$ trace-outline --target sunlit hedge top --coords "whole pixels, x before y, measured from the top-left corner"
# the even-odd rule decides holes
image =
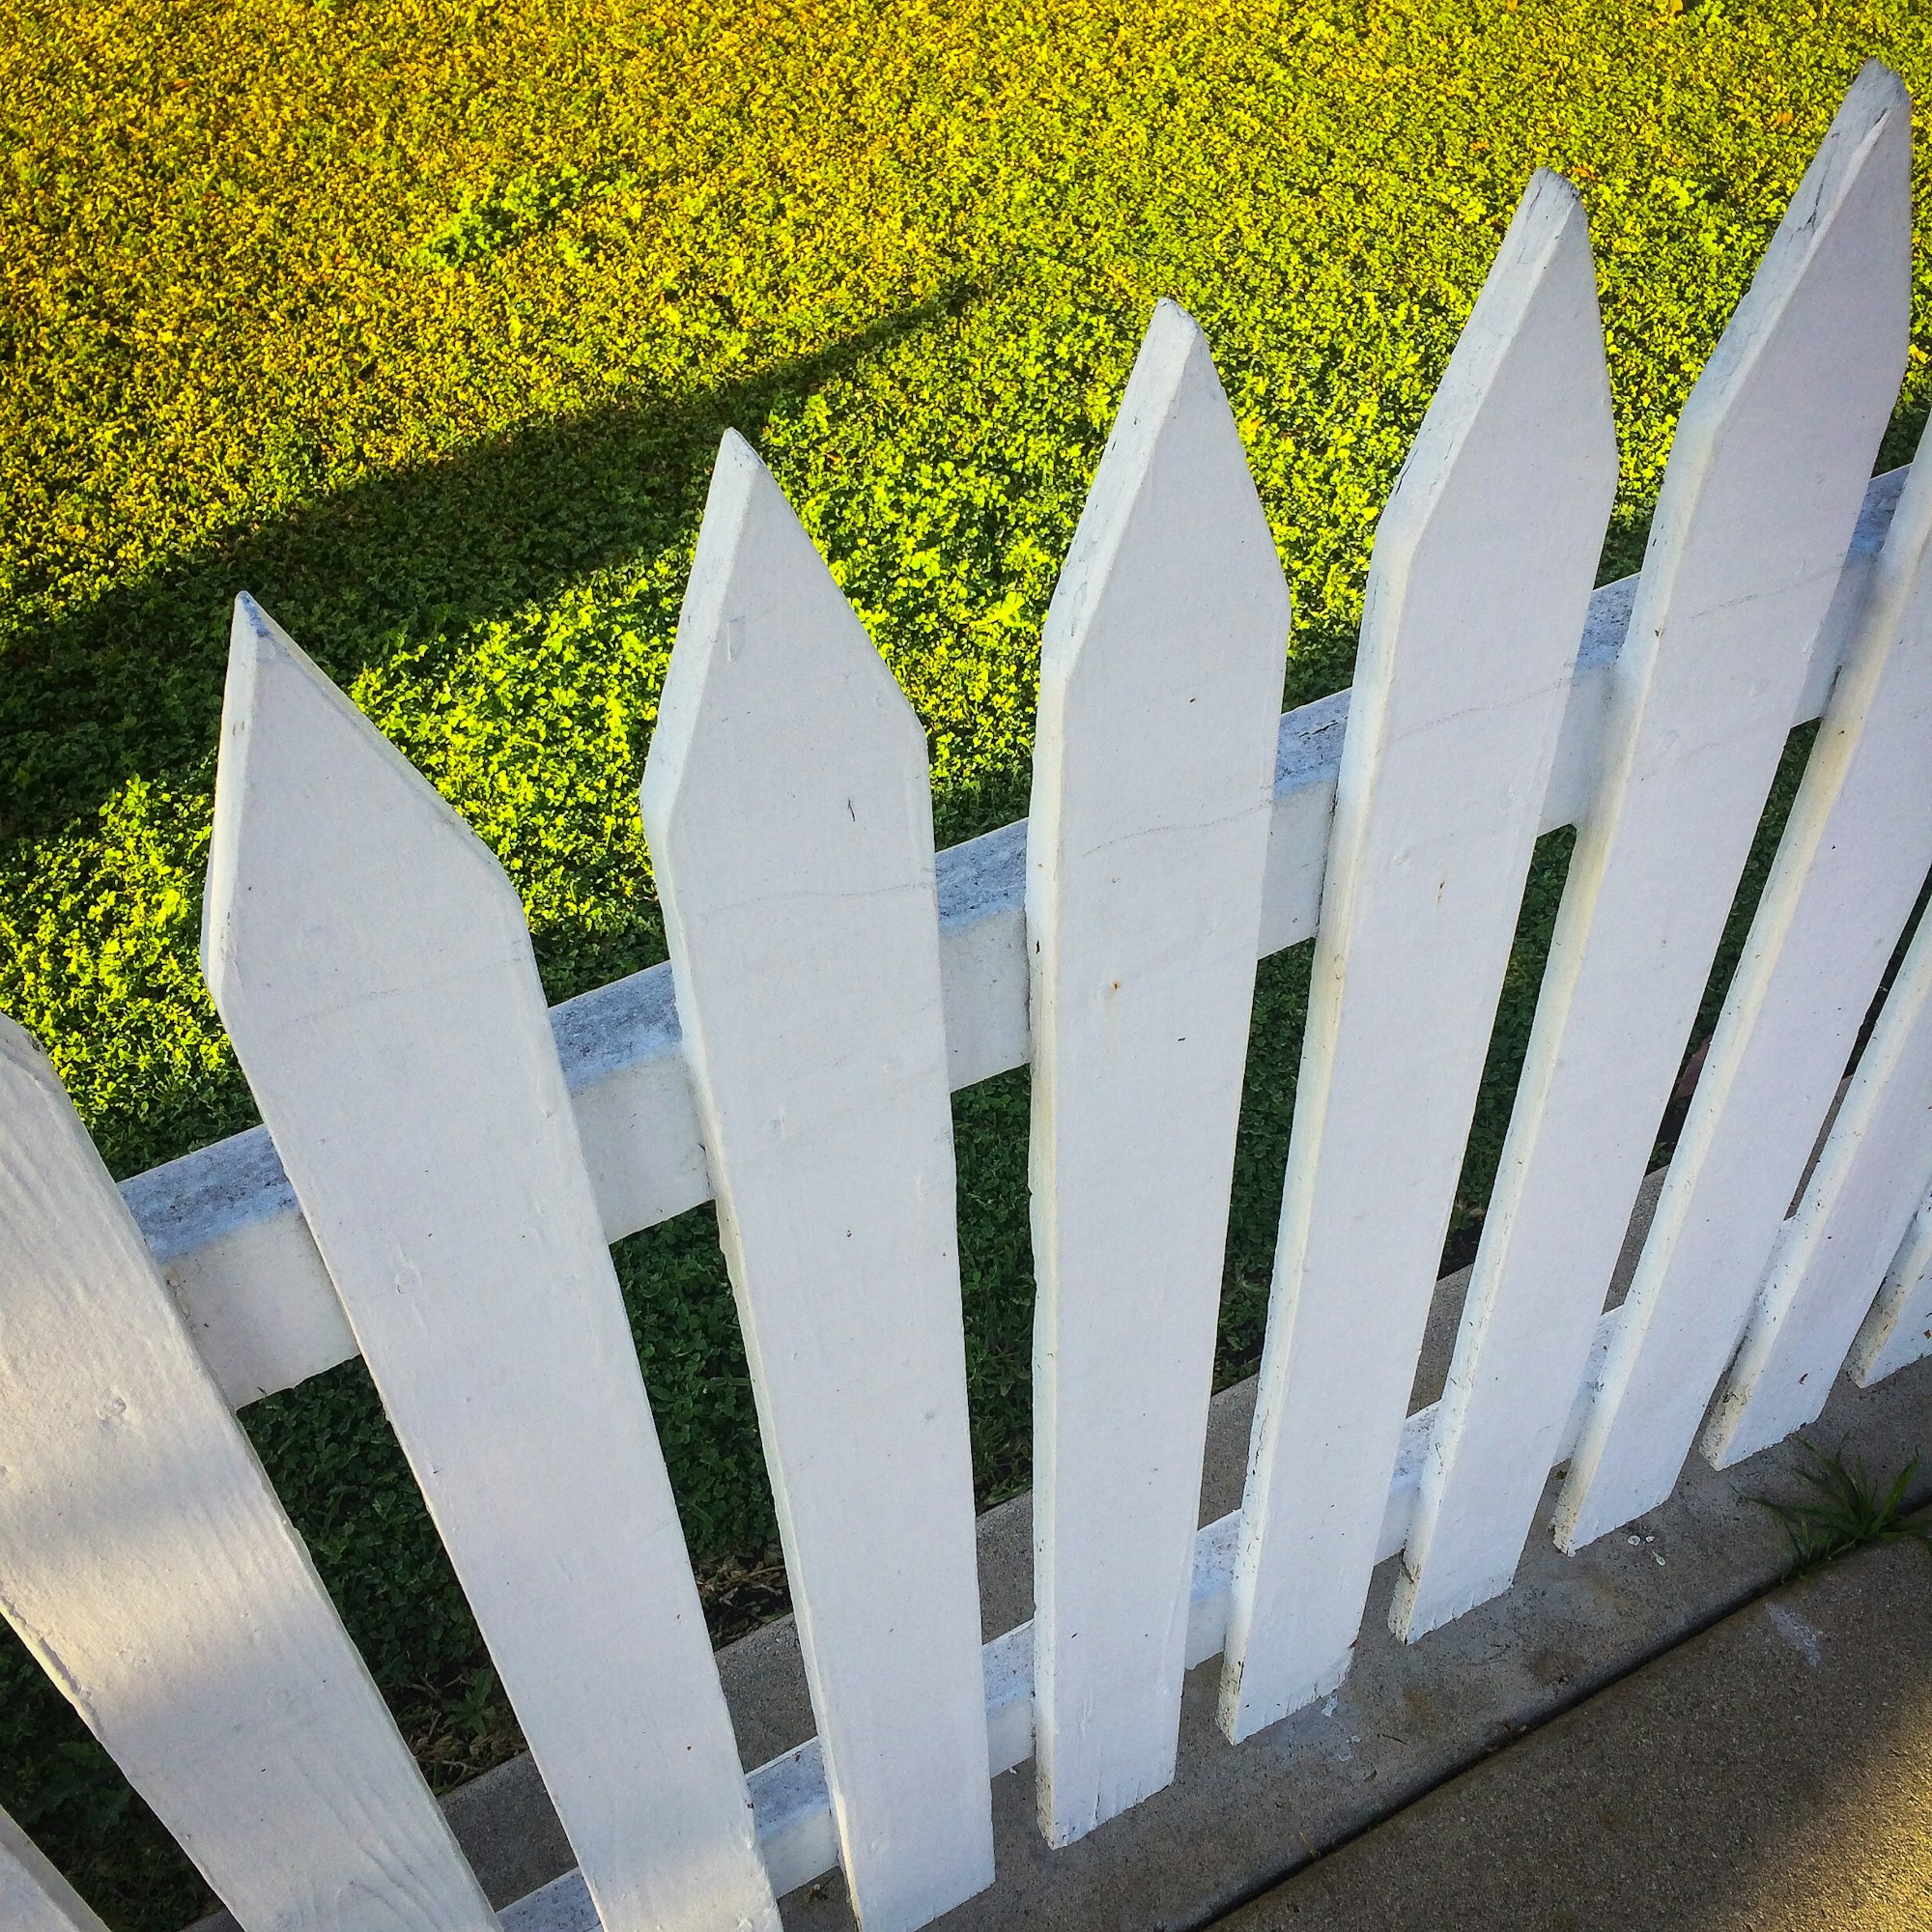
[[[334,670],[497,846],[526,895],[554,990],[574,989],[658,952],[633,797],[711,449],[727,422],[757,438],[929,725],[946,837],[1022,809],[1037,624],[1140,329],[1164,292],[1191,307],[1215,347],[1297,595],[1292,696],[1343,683],[1376,514],[1517,196],[1539,162],[1580,184],[1595,224],[1627,470],[1620,527],[1640,528],[1681,400],[1849,77],[1871,52],[1932,84],[1932,16],[1904,5],[1707,4],[1691,13],[1626,0],[1182,0],[839,4],[386,0],[14,0],[0,67],[5,110],[4,629],[0,1001],[45,1037],[116,1161],[136,1167],[246,1117],[191,959],[228,596],[246,583]]]

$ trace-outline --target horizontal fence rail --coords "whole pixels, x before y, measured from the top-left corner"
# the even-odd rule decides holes
[[[355,1357],[358,1349],[267,1128],[258,1126],[126,1180],[121,1189],[220,1385],[238,1408]],[[677,1017],[669,964],[648,968],[551,1009],[551,1021],[608,1241],[616,1241],[713,1199]],[[937,912],[951,1083],[956,1090],[1028,1064],[1030,1052],[1025,921],[1026,821],[1019,821],[937,854]],[[1346,691],[1285,714],[1280,721],[1260,941],[1262,957],[1315,937],[1334,795],[1351,695]],[[1538,827],[1541,833],[1576,823],[1592,794],[1602,754],[1613,668],[1628,630],[1637,581],[1634,575],[1599,587],[1591,597]],[[1873,478],[1790,723],[1794,727],[1822,717],[1908,471],[1902,468]]]

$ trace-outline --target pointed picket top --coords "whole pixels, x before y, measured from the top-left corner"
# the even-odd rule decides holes
[[[1801,182],[1751,282],[1686,402],[1673,440],[1669,471],[1660,494],[1651,541],[1662,564],[1705,560],[1682,541],[1692,518],[1711,514],[1702,497],[1711,468],[1729,438],[1763,434],[1744,406],[1747,391],[1815,373],[1819,342],[1833,318],[1848,326],[1839,345],[1844,358],[1877,354],[1883,366],[1904,361],[1904,328],[1898,306],[1910,294],[1897,288],[1900,222],[1904,223],[1909,276],[1911,99],[1899,75],[1876,59],[1867,59],[1856,77]],[[1669,571],[1651,571],[1648,554],[1640,599],[1656,608],[1672,588]],[[1770,479],[1746,475],[1732,480],[1739,491],[1764,487]]]
[[[101,1921],[6,1812],[0,1808],[0,1925],[12,1932],[106,1932]]]
[[[527,951],[526,927],[517,892],[483,842],[251,596],[236,598],[221,727],[220,761],[203,915],[203,970],[218,1009],[245,1007],[262,1024],[278,1025],[335,997],[332,981],[307,972],[310,938],[302,909],[336,898],[333,882],[304,863],[308,827],[326,832],[330,867],[353,866],[373,915],[341,943],[341,965],[372,988],[419,970],[422,932],[462,951],[445,956],[456,971],[475,963],[470,948],[485,944],[495,957],[513,960]],[[396,863],[403,853],[418,863],[411,869]]]
[[[1269,528],[1208,341],[1191,317],[1173,299],[1161,299],[1151,321],[1055,590],[1041,637],[1042,705],[1066,702],[1067,686],[1082,678],[1109,678],[1126,685],[1136,677],[1158,688],[1173,681],[1177,666],[1164,644],[1178,616],[1197,628],[1192,611],[1141,610],[1138,599],[1150,594],[1172,601],[1176,570],[1191,566],[1189,589],[1236,612],[1245,636],[1231,665],[1210,660],[1205,671],[1239,678],[1257,653],[1285,660],[1290,597]],[[1209,544],[1213,563],[1204,562],[1193,546]],[[1153,781],[1184,782],[1156,771]],[[1069,740],[1069,754],[1089,749]]]
[[[1608,1009],[1630,1002],[1647,1043],[1619,1059],[1614,1119],[1592,1108],[1591,1204],[1569,1203],[1562,1241],[1566,1266],[1592,1291],[1607,1281],[1637,1182],[1785,734],[1906,362],[1911,291],[1911,112],[1903,83],[1878,62],[1865,63],[1771,243],[1758,274],[1685,409],[1662,487],[1620,676],[1647,718],[1611,748],[1634,785],[1675,763],[1685,770],[1683,798],[1653,798],[1680,828],[1692,802],[1702,816],[1694,880],[1660,895],[1654,860],[1632,884],[1631,916],[1648,924],[1647,960],[1619,956]],[[1670,1492],[1747,1309],[1723,1291],[1700,1294],[1698,1269],[1670,1267],[1676,1246],[1694,1236],[1696,1175],[1683,1162],[1664,1188],[1600,1390],[1587,1415],[1557,1507],[1558,1544],[1574,1551],[1661,1503]],[[1728,706],[1728,723],[1708,732],[1697,712],[1714,701]],[[1652,835],[1661,850],[1682,836],[1660,825]]]
[[[1567,457],[1583,463],[1597,493],[1606,465],[1614,487],[1616,452],[1587,213],[1574,185],[1551,169],[1537,168],[1526,187],[1376,528],[1371,594],[1379,602],[1411,594],[1411,579],[1422,545],[1461,542],[1463,524],[1481,526],[1483,493],[1469,488],[1468,471],[1505,447],[1531,456],[1541,431],[1557,466]],[[1566,399],[1577,421],[1553,438],[1536,411],[1552,390]],[[1363,634],[1395,623],[1394,614],[1364,609]],[[1520,541],[1523,533],[1497,530],[1488,539],[1492,549]],[[1388,679],[1393,660],[1378,652],[1373,666]],[[1364,688],[1359,665],[1354,691]]]
[[[1183,310],[1166,300],[1154,312],[1055,594],[1043,639],[1027,875],[1033,1047],[1032,1194],[1036,1259],[1035,1724],[1039,1819],[1050,1843],[1065,1844],[1168,1783],[1174,1776],[1205,1434],[1269,830],[1290,596],[1207,341]]]
[[[1616,452],[1588,229],[1574,188],[1546,171],[1527,188],[1378,528],[1338,788],[1231,1607],[1221,1722],[1238,1740],[1339,1683],[1358,1634],[1435,1280],[1616,478]]]
[[[642,786],[641,807],[673,964],[678,1010],[741,1321],[847,1883],[867,1932],[909,1932],[992,1882],[992,1840],[934,862],[924,738],[916,718],[775,482],[741,438],[727,435],[720,451]]]
[[[775,1929],[777,1912],[755,1851],[750,1804],[633,1343],[592,1195],[520,903],[497,861],[448,806],[258,607],[237,603],[204,926],[204,965],[214,1000],[609,1932],[731,1923]]]
[[[496,1923],[435,1803],[228,1406],[197,1353],[146,1244],[46,1058],[23,1029],[0,1013],[0,1251],[7,1255],[0,1372],[0,1607],[149,1806],[179,1838],[243,1926],[335,1932],[375,1923],[420,1926],[424,1932],[484,1932]],[[98,1932],[98,1922],[0,1812],[0,1925]]]
[[[722,440],[646,765],[640,801],[654,857],[687,839],[710,856],[728,846],[736,863],[778,881],[791,870],[785,845],[764,843],[757,823],[761,807],[802,812],[797,841],[857,868],[896,880],[901,826],[863,820],[837,780],[800,763],[798,750],[817,727],[837,734],[846,756],[862,761],[849,773],[854,782],[880,785],[900,807],[928,815],[925,739],[919,721],[773,477],[748,442],[734,430]],[[695,875],[680,882],[687,903],[710,882]]]

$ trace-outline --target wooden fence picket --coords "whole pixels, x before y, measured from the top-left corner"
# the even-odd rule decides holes
[[[4,1810],[0,1808],[0,1924],[10,1932],[107,1932],[99,1918]]]
[[[1652,1325],[1670,1345],[1633,1365],[1625,1387],[1626,1430],[1640,1426],[1672,1485],[1705,1412],[1700,1393],[1716,1382],[1749,1320],[1746,1341],[1702,1444],[1718,1467],[1785,1435],[1820,1406],[1913,1207],[1924,1170],[1897,1169],[1879,1211],[1893,1232],[1881,1252],[1833,1293],[1803,1286],[1819,1266],[1820,1216],[1808,1201],[1766,1279],[1767,1264],[1862,1022],[1932,860],[1932,459],[1907,484],[1874,580],[1861,637],[1836,686],[1703,1071],[1662,1201],[1676,1210],[1661,1244],[1654,1236],[1633,1288],[1653,1300]],[[1834,1214],[1833,1273],[1845,1268],[1846,1223]],[[1683,1206],[1671,1198],[1682,1166]]]
[[[609,1252],[603,1240],[518,896],[490,853],[430,787],[248,599],[236,610],[208,886],[203,958],[209,984],[609,1932],[777,1923],[727,1714]]]
[[[1932,922],[1922,922],[1857,1069],[1794,1220],[1780,1243],[1751,1321],[1702,1445],[1713,1463],[1726,1467],[1817,1417],[1919,1205],[1932,1162]],[[1904,792],[1923,792],[1926,764],[1921,755],[1901,790],[1888,795],[1883,810],[1899,810]]]
[[[1451,1206],[1615,481],[1616,455],[1591,252],[1582,209],[1569,185],[1545,172],[1526,192],[1378,528],[1328,863],[1232,1601],[1220,1716],[1230,1736],[1242,1738],[1339,1683],[1357,1634]]]
[[[1921,1200],[1856,1340],[1845,1367],[1856,1384],[1865,1388],[1932,1352],[1932,1198]]]
[[[1271,536],[1205,339],[1178,306],[1162,303],[1148,332],[1045,622],[1028,854],[1033,1043],[1032,1204],[1037,1293],[1035,1346],[1035,1737],[1037,1813],[1050,1844],[1068,1843],[1172,1780],[1176,1758],[1203,1455],[1272,803],[1290,600]]]
[[[113,1182],[45,1058],[14,1021],[0,1014],[0,1251],[7,1259],[0,1338],[0,1610],[248,1932],[495,1932],[492,1914],[221,1393],[199,1357]],[[0,1925],[84,1932],[98,1926],[10,1821],[0,1815]]]
[[[868,1932],[921,1925],[992,1882],[992,1848],[949,1090],[926,753],[923,729],[773,480],[742,439],[727,435],[718,459],[643,782],[642,810],[673,959],[679,1010],[762,1428],[803,1651],[852,1900]]]
[[[1601,1089],[1588,1108],[1596,1186],[1634,1180],[1672,1080],[1804,671],[1906,364],[1911,287],[1911,103],[1896,74],[1868,62],[1836,117],[1724,342],[1739,338],[1735,363],[1719,348],[1713,368],[1734,401],[1721,427],[1713,412],[1707,473],[1685,516],[1702,527],[1680,545],[1669,588],[1660,568],[1654,624],[1702,636],[1694,657],[1659,647],[1652,678],[1666,700],[1654,727],[1677,747],[1681,787],[1651,780],[1652,810],[1622,820],[1649,819],[1654,854],[1674,853],[1675,865],[1638,865],[1638,892],[1598,946],[1616,992],[1593,1013],[1588,1000],[1572,1007],[1582,1021],[1646,1035],[1619,1042],[1614,1096]],[[1698,1320],[1699,1278],[1667,1294],[1668,1259],[1693,1212],[1719,1213],[1725,1187],[1748,1185],[1748,1173],[1719,1170],[1700,1201],[1698,1150],[1665,1184],[1614,1346],[1557,1505],[1558,1543],[1573,1551],[1667,1497],[1747,1307],[1729,1302]],[[1710,695],[1731,693],[1732,770],[1701,732]],[[1621,1230],[1595,1253],[1577,1242],[1578,1217],[1590,1215],[1574,1191],[1567,1215],[1572,1251],[1602,1260],[1605,1282]],[[1707,873],[1679,898],[1688,849]],[[1735,1059],[1721,1071],[1705,1118],[1714,1120]],[[1768,493],[1763,479],[1771,466],[1785,469],[1783,483]],[[1762,1264],[1769,1242],[1754,1239],[1747,1264]],[[1698,825],[1696,847],[1687,849],[1681,827]],[[1573,1026],[1569,1050],[1588,1054]],[[1823,1105],[1803,1124],[1815,1132]]]
[[[1395,1628],[1410,1640],[1509,1586],[1569,1416],[1631,1210],[1756,821],[1800,696],[1809,653],[1841,566],[1903,361],[1906,123],[1896,79],[1873,67],[1857,81],[1681,418],[1614,686],[1599,791],[1583,813],[1518,1096],[1477,1259],[1395,1608]],[[1593,1489],[1602,1428],[1615,1402],[1595,1405],[1565,1492],[1566,1548],[1634,1514]]]

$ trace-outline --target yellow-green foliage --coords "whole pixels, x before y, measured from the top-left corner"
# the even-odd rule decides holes
[[[1164,293],[1192,309],[1215,349],[1296,594],[1291,698],[1345,683],[1375,518],[1528,172],[1551,164],[1583,188],[1598,247],[1626,473],[1610,564],[1631,567],[1680,405],[1848,79],[1868,53],[1932,84],[1932,27],[1906,0],[9,0],[0,48],[1,176],[0,525],[0,1001],[44,1040],[118,1171],[147,1166],[250,1118],[193,961],[228,599],[252,587],[477,825],[523,889],[554,996],[661,956],[634,798],[711,452],[726,424],[757,440],[929,726],[943,838],[1023,810],[1038,622],[1141,328]],[[440,1776],[486,1761],[513,1737],[366,1389],[349,1371],[250,1420],[386,1689]],[[702,1225],[629,1245],[621,1262],[695,1546],[707,1561],[744,1554],[770,1534],[741,1374]],[[0,1799],[31,1817],[120,1924],[165,1927],[195,1898],[11,1650],[1,1656]],[[1024,1478],[1026,1287],[1012,1082],[961,1099],[977,1442],[987,1493]],[[1284,1114],[1250,1134],[1233,1278],[1263,1277]],[[1254,1294],[1229,1330],[1254,1341]]]
[[[1547,162],[1583,185],[1602,265],[1632,521],[1653,494],[1674,413],[1849,74],[1869,51],[1925,77],[1929,36],[1904,6],[1606,5],[1601,0],[1089,4],[606,6],[506,0],[459,12],[421,0],[113,0],[80,9],[14,0],[0,65],[7,113],[5,463],[5,913],[14,932],[0,997],[45,1038],[118,1165],[137,1165],[224,1124],[238,1103],[213,1021],[185,971],[228,595],[250,583],[409,748],[500,849],[525,892],[559,990],[653,949],[631,797],[710,448],[726,421],[755,433],[931,726],[937,782],[964,825],[971,794],[1024,769],[1037,619],[1139,330],[1160,293],[1187,302],[1215,345],[1296,587],[1296,689],[1342,680],[1374,517],[1523,180]]]

